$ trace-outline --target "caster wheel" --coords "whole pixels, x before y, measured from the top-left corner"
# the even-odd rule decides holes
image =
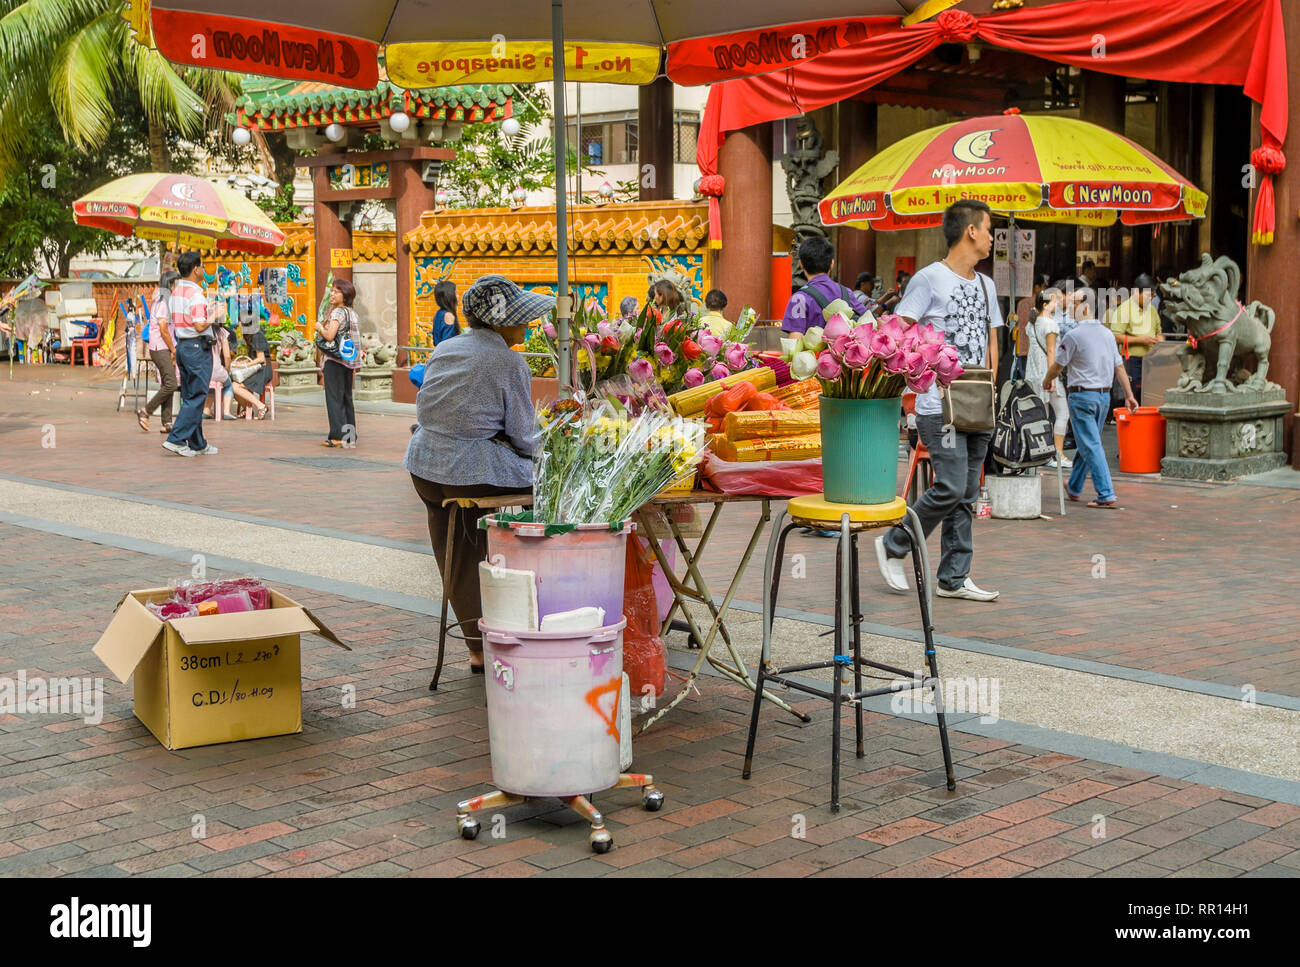
[[[663,807],[665,800],[664,794],[657,790],[645,793],[643,805],[646,810],[652,812],[658,811]]]
[[[606,830],[593,830],[590,836],[590,842],[592,850],[598,854],[604,854],[609,852],[613,846],[613,840],[611,834]]]
[[[477,820],[470,818],[458,820],[458,827],[461,838],[467,840],[475,840],[480,831],[480,825]]]

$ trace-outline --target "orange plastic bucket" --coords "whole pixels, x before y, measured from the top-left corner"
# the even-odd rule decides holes
[[[1158,473],[1161,469],[1161,462],[1165,454],[1166,432],[1166,419],[1161,416],[1157,407],[1140,407],[1132,414],[1124,407],[1113,410],[1117,426],[1120,471],[1126,473]]]

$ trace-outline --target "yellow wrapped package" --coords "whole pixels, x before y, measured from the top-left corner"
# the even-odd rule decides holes
[[[820,382],[815,378],[810,378],[770,391],[774,398],[796,410],[818,410],[821,391]]]
[[[751,382],[761,392],[771,392],[775,387],[775,372],[767,367],[758,367],[675,393],[668,397],[670,403],[678,414],[685,417],[698,416],[703,413],[709,400],[720,393],[740,382]]]
[[[756,439],[801,436],[820,433],[820,415],[818,410],[789,410],[785,411],[740,411],[726,414],[724,423],[725,437],[733,442]]]
[[[754,462],[780,460],[803,460],[821,457],[821,440],[819,432],[798,436],[732,441],[722,437],[715,438],[713,448],[719,457],[729,462]]]

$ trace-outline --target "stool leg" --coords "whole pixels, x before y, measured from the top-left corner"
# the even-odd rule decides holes
[[[852,639],[854,666],[854,686],[855,696],[862,691],[862,678],[860,653],[861,633],[861,621],[862,617],[860,600],[858,535],[855,531],[851,537],[852,558],[850,583],[851,589],[853,632]],[[860,759],[864,757],[863,710],[861,700],[855,700],[856,736],[856,757]]]
[[[834,648],[832,695],[832,719],[831,812],[840,811],[839,787],[840,771],[840,747],[842,688],[842,666],[838,659],[849,650],[847,644],[849,635],[847,623],[849,577],[847,571],[849,561],[850,527],[848,513],[842,515],[836,559],[836,594]]]
[[[770,659],[771,636],[786,541],[794,523],[781,528],[785,515],[785,509],[778,511],[774,521],[764,566],[764,587],[770,589],[763,601],[762,648],[755,680],[753,705],[742,774],[742,778],[749,779],[752,771],[752,761],[762,700],[765,675]]]
[[[956,787],[941,690],[930,610],[930,601],[927,584],[928,576],[928,563],[923,570],[921,555],[918,551],[918,544],[923,545],[923,532],[910,511],[903,528],[912,546],[912,553],[925,645],[925,651],[931,676],[934,682],[936,713],[946,771],[947,789],[952,792]]]
[[[447,632],[447,621],[449,590],[452,585],[454,566],[453,554],[455,529],[458,517],[458,504],[453,504],[450,508],[448,523],[448,532],[445,547],[444,560],[447,572],[444,578],[443,584],[437,660],[433,677],[428,689],[433,691],[437,689],[444,661]]]

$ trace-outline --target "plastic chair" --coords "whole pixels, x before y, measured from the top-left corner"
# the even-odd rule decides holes
[[[268,416],[270,420],[274,421],[275,417],[275,404],[274,389],[269,381],[265,387],[259,400],[268,406]],[[243,418],[246,420],[252,420],[255,411],[253,407],[244,406]]]
[[[909,505],[915,504],[921,494],[933,484],[933,470],[928,450],[923,443],[918,442],[916,446],[911,452],[906,480],[903,489],[903,494]]]
[[[92,351],[101,348],[103,341],[103,324],[101,319],[95,318],[89,321],[95,328],[95,335],[83,338],[76,338],[69,340],[71,351],[69,358],[69,365],[76,365],[77,350],[81,350],[83,365],[90,366],[92,359]]]

